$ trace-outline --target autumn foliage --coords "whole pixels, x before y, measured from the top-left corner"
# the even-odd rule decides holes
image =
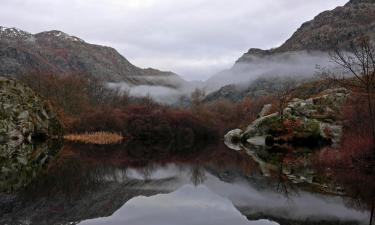
[[[150,97],[138,98],[131,97],[126,93],[107,88],[103,82],[88,77],[84,75],[69,75],[57,76],[49,74],[30,74],[20,79],[49,101],[57,111],[65,127],[66,133],[105,132],[121,133],[128,138],[150,141],[166,142],[171,140],[179,142],[192,142],[214,140],[222,137],[224,133],[239,126],[244,127],[256,118],[257,114],[270,99],[266,98],[253,99],[247,98],[238,103],[222,100],[210,103],[203,103],[199,97],[188,107],[172,107],[156,103]]]
[[[360,93],[352,96],[343,110],[343,119],[345,120],[344,133],[340,147],[337,149],[331,148],[327,148],[319,152],[315,157],[315,162],[316,166],[319,170],[344,187],[346,192],[353,197],[361,199],[368,202],[375,197],[374,195],[375,191],[375,158],[373,152],[373,143],[371,131],[371,125],[369,122],[369,115],[368,110],[365,110],[367,105]]]

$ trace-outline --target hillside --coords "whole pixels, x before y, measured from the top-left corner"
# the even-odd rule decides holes
[[[146,69],[142,69],[133,65],[113,48],[99,45],[90,44],[79,38],[56,30],[34,34],[14,28],[10,28],[0,27],[0,74],[7,76],[17,76],[34,72],[38,73],[67,74],[83,74],[91,76],[95,78],[110,82],[125,82],[131,85],[156,85],[172,87],[180,87],[185,81],[177,75],[171,72],[165,72],[150,68]]]
[[[246,53],[238,59],[236,63],[251,62],[251,56],[263,56],[294,51],[321,51],[323,52],[331,50],[333,46],[339,45],[337,46],[343,49],[348,48],[350,42],[356,39],[360,35],[365,35],[375,40],[375,0],[351,0],[344,6],[335,8],[334,10],[323,12],[316,16],[313,20],[303,23],[301,27],[283,44],[280,47],[268,50],[264,50],[252,48]]]
[[[237,60],[232,68],[221,72],[215,75],[208,80],[207,84],[213,84],[211,88],[218,90],[222,87],[229,84],[239,84],[243,87],[245,84],[249,85],[259,78],[271,78],[277,76],[289,76],[301,78],[311,78],[317,73],[316,64],[325,67],[332,67],[328,53],[335,46],[342,49],[348,49],[351,42],[362,35],[366,36],[375,41],[375,0],[352,0],[345,5],[338,7],[330,11],[323,12],[316,16],[313,20],[303,23],[301,27],[283,44],[279,47],[267,50],[252,48]],[[236,91],[235,96],[244,96],[247,94]],[[221,98],[220,93],[213,93],[217,98]],[[230,99],[233,98],[228,96],[224,98]]]

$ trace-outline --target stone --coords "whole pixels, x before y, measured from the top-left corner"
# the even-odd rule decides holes
[[[264,105],[261,111],[258,115],[258,117],[262,117],[266,116],[270,112],[272,108],[272,104],[268,104]]]
[[[265,146],[266,144],[266,138],[263,136],[258,136],[254,137],[247,139],[247,142],[252,145],[259,146]]]
[[[236,129],[228,132],[224,137],[224,143],[230,148],[237,151],[241,150],[241,148],[239,144],[241,140],[241,136],[243,132],[241,129]]]

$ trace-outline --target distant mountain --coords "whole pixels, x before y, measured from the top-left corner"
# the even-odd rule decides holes
[[[214,89],[218,90],[210,95],[208,99],[226,99],[231,100],[240,98],[249,95],[249,90],[253,87],[252,83],[259,78],[269,78],[281,76],[304,78],[312,78],[317,72],[316,65],[327,67],[333,66],[328,57],[328,53],[334,45],[344,50],[349,47],[349,43],[362,35],[364,35],[375,41],[375,0],[351,0],[345,5],[329,11],[322,12],[312,20],[304,23],[284,44],[277,48],[266,50],[252,48],[237,60],[232,68],[221,72],[210,78],[207,82]],[[240,85],[242,88],[231,86],[225,86],[231,84]]]
[[[125,82],[131,85],[157,85],[177,88],[184,84],[184,80],[174,73],[161,71],[152,68],[142,69],[133,65],[113,48],[99,45],[90,44],[79,38],[56,30],[34,34],[29,33],[15,28],[10,28],[0,27],[0,74],[7,76],[17,76],[33,72],[63,74],[84,74],[110,82]]]

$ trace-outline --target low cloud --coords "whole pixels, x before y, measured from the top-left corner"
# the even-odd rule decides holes
[[[160,103],[167,104],[172,104],[176,102],[181,95],[181,91],[180,91],[176,89],[163,86],[153,86],[145,85],[133,86],[123,82],[121,83],[108,83],[108,87],[114,89],[118,89],[124,92],[127,92],[130,96],[137,97],[144,97],[148,96],[152,97],[152,99]]]
[[[299,79],[300,78],[313,78],[319,71],[317,68],[318,65],[322,67],[330,68],[334,65],[329,58],[328,54],[323,52],[308,52],[302,51],[300,52],[290,52],[261,57],[253,56],[247,56],[247,63],[238,63],[228,70],[219,73],[209,79],[206,83],[210,90],[214,90],[228,84],[247,85],[258,78],[277,77],[286,77]]]

